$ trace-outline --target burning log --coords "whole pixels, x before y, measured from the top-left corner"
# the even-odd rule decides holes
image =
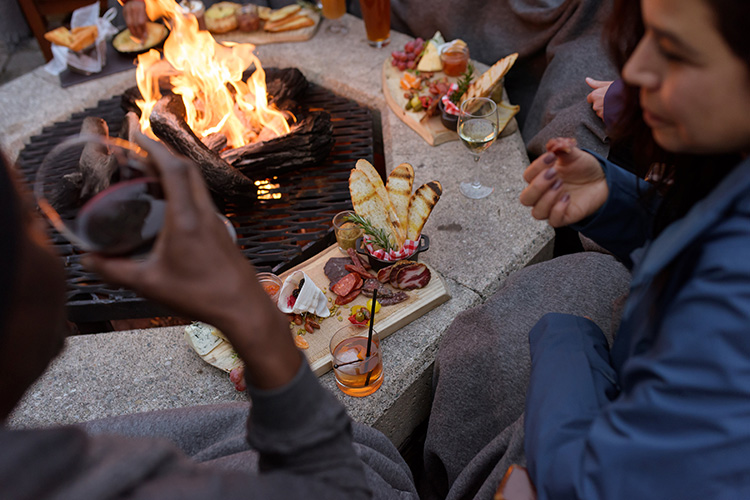
[[[135,112],[129,111],[131,112],[127,112],[123,120],[120,131],[119,137],[132,143],[136,142],[135,141],[135,132],[140,130],[140,125],[138,117]]]
[[[280,109],[291,109],[298,99],[308,87],[308,81],[301,72],[296,68],[269,68],[265,69],[267,93],[270,97],[269,102],[275,105]]]
[[[219,196],[231,199],[255,200],[258,193],[253,182],[231,166],[216,153],[204,145],[189,127],[185,121],[185,109],[180,96],[170,95],[159,100],[155,106],[150,116],[151,127],[155,135],[175,151],[193,160],[201,169],[204,178],[210,190]]]
[[[251,144],[222,152],[221,157],[248,177],[253,178],[264,178],[272,174],[313,165],[320,164],[328,155],[335,142],[332,133],[332,127],[329,114],[324,112],[311,112],[294,125],[288,134],[264,141]]]

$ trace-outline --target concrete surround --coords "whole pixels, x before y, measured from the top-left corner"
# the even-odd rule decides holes
[[[320,380],[343,401],[353,419],[378,427],[398,446],[429,413],[431,370],[440,337],[458,314],[487,299],[510,273],[551,254],[552,230],[544,223],[534,220],[517,199],[524,185],[521,175],[529,161],[519,132],[500,140],[487,151],[481,161],[488,181],[496,186],[495,192],[487,199],[475,201],[464,198],[458,190],[458,182],[469,177],[474,164],[464,146],[456,141],[432,148],[388,110],[381,89],[381,66],[392,50],[403,47],[410,37],[393,32],[390,47],[375,50],[367,45],[362,21],[348,14],[344,17],[350,32],[342,37],[325,32],[326,20],[310,42],[259,46],[257,52],[264,66],[297,66],[309,80],[370,107],[381,120],[387,171],[404,161],[414,165],[417,185],[435,179],[441,181],[445,192],[425,228],[431,239],[431,249],[421,257],[444,275],[453,299],[382,341],[386,378],[381,390],[366,398],[350,398],[337,390],[330,372]],[[106,416],[177,407],[243,400],[245,396],[235,391],[226,374],[204,363],[183,341],[182,326],[69,337],[66,350],[27,395],[10,419],[11,426],[23,427],[73,423]],[[55,78],[40,68],[0,87],[0,147],[14,159],[27,140],[47,125],[67,118],[73,113],[135,85],[133,70],[62,89]]]

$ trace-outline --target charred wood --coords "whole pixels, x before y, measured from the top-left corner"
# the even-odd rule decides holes
[[[180,96],[170,95],[159,100],[155,106],[150,116],[151,128],[155,135],[176,152],[189,158],[199,166],[208,187],[215,194],[230,199],[242,199],[246,204],[248,200],[255,200],[257,191],[253,182],[225,161],[216,153],[204,145],[189,127],[185,121],[185,109]]]
[[[329,114],[325,112],[313,112],[306,115],[297,123],[293,125],[291,130],[288,134],[266,141],[251,144],[223,152],[220,156],[250,178],[261,178],[267,175],[300,168],[321,163],[328,155],[335,142],[332,132],[332,127]]]

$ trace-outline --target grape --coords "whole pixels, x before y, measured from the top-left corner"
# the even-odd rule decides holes
[[[414,42],[412,41],[410,41],[406,43],[405,47],[405,51],[408,52],[413,52],[414,46]]]
[[[413,69],[416,67],[416,63],[414,60],[410,60],[409,62],[408,60],[407,67],[409,69]]]
[[[397,64],[398,69],[402,71],[406,70],[407,66],[405,62],[401,61],[400,60]]]

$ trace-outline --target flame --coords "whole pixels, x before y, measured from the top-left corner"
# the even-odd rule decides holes
[[[227,42],[219,45],[208,31],[199,30],[197,20],[192,14],[186,14],[174,0],[146,0],[147,16],[153,20],[164,17],[172,30],[163,47],[164,59],[153,49],[139,56],[136,77],[138,87],[144,99],[136,102],[141,110],[141,130],[154,138],[148,119],[156,102],[162,97],[158,82],[161,77],[168,76],[174,93],[181,96],[186,110],[186,121],[196,135],[201,138],[219,132],[226,136],[228,147],[233,148],[283,135],[291,130],[284,114],[268,104],[264,70],[254,51],[255,45]],[[253,64],[257,68],[247,81],[242,81],[242,72]]]
[[[282,194],[277,192],[272,191],[280,188],[280,184],[271,183],[271,180],[276,180],[277,176],[272,179],[256,180],[254,183],[258,189],[257,190],[258,199],[281,199]]]

